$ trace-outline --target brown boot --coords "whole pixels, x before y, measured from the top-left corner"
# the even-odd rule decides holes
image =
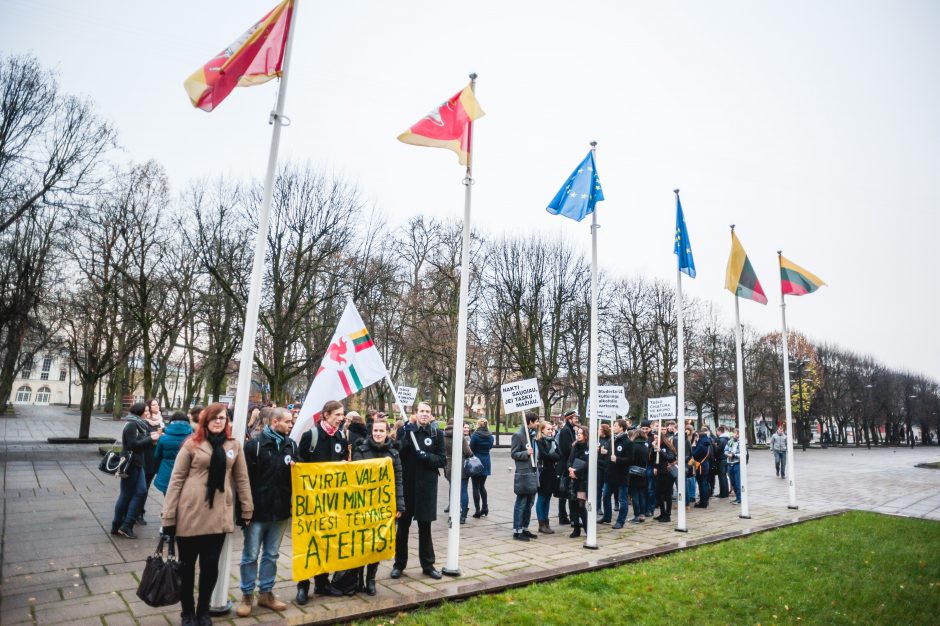
[[[554,534],[554,530],[550,528],[550,524],[549,520],[539,520],[539,532],[545,534]]]
[[[259,594],[258,602],[258,606],[268,608],[274,611],[279,612],[283,611],[287,608],[287,604],[276,597],[273,592],[263,592]]]
[[[252,609],[253,595],[247,594],[243,595],[241,603],[237,606],[236,613],[239,617],[247,617],[251,615]]]

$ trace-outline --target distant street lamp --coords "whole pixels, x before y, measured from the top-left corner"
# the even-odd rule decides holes
[[[868,389],[867,400],[866,421],[865,436],[867,449],[871,450],[870,431],[870,426],[873,425],[872,406],[872,391],[873,385],[869,383],[864,386]]]

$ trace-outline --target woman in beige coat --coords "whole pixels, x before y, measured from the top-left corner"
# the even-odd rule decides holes
[[[162,516],[164,534],[176,538],[179,551],[181,586],[182,626],[210,626],[209,601],[218,577],[218,565],[225,534],[234,531],[234,497],[238,497],[241,506],[240,515],[243,524],[248,525],[254,512],[247,470],[241,443],[233,439],[226,404],[214,403],[202,410],[195,433],[184,442],[177,456],[166,494]],[[194,586],[195,564],[198,557],[200,564],[198,605],[194,605]]]

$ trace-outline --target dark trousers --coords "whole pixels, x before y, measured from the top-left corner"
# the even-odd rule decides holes
[[[572,525],[576,528],[587,528],[587,511],[585,501],[575,498],[569,500],[570,514]],[[563,499],[559,499],[560,503],[564,501]]]
[[[131,465],[127,477],[120,480],[120,493],[115,506],[112,524],[115,530],[121,525],[132,528],[134,523],[138,518],[147,494],[146,476],[142,468]]]
[[[471,477],[473,498],[475,513],[485,512],[488,513],[488,497],[485,485],[487,477],[486,475],[477,476]]]
[[[719,497],[722,498],[728,497],[729,493],[728,476],[728,466],[726,460],[723,459],[718,462],[718,478],[717,476],[719,491]]]
[[[330,584],[330,573],[323,573],[314,576],[313,578],[316,591],[322,591],[326,586]],[[309,592],[310,584],[309,579],[300,581],[297,584],[297,588]]]
[[[151,473],[147,472],[145,475],[146,488],[144,496],[137,519],[142,519],[147,511],[145,509],[146,505],[146,496],[155,477],[156,473]]]
[[[190,614],[198,610],[199,614],[208,612],[211,596],[218,578],[218,567],[225,534],[215,534],[176,538],[180,565],[180,599],[182,611]],[[195,567],[197,558],[199,562],[199,594],[198,607],[194,602]]]
[[[567,504],[568,500],[563,497],[558,498],[559,524],[565,523],[562,521],[569,518],[567,511]]]
[[[668,470],[664,472],[660,471],[657,475],[657,503],[659,507],[661,516],[667,518],[671,518],[672,500],[672,496],[673,486],[675,481]]]
[[[414,517],[414,511],[405,511],[399,519],[396,535],[396,546],[395,567],[401,570],[406,568],[408,560],[408,545],[410,528]],[[422,569],[431,569],[435,562],[435,556],[431,531],[431,522],[418,520],[419,542],[419,561]]]

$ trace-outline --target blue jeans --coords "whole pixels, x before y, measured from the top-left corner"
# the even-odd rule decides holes
[[[740,471],[740,463],[729,463],[727,466],[732,489],[735,494],[736,501],[741,501]]]
[[[114,527],[122,525],[131,527],[138,518],[147,494],[147,485],[145,473],[142,468],[131,465],[127,477],[121,479],[119,496],[115,505],[113,523]]]
[[[529,495],[517,495],[515,502],[513,514],[513,527],[514,531],[519,531],[527,529],[531,518],[531,510],[535,501],[535,494]]]
[[[460,513],[461,517],[466,517],[469,506],[469,492],[468,487],[470,479],[469,475],[461,475],[461,486],[460,501],[461,509]]]
[[[633,501],[634,514],[634,518],[645,517],[647,513],[647,487],[645,477],[630,476],[630,494]]]
[[[656,477],[653,475],[654,467],[646,467],[646,474],[647,486],[646,497],[647,515],[652,516],[655,512],[655,507],[657,500],[657,482]]]
[[[536,507],[536,516],[539,521],[547,521],[549,518],[550,503],[553,494],[540,492],[537,495],[535,509]]]
[[[249,595],[253,593],[257,576],[259,590],[263,593],[272,592],[276,577],[279,549],[284,533],[290,522],[289,518],[284,520],[272,521],[254,521],[243,529],[244,541],[240,567],[241,590],[243,595]],[[259,570],[258,563],[259,550],[261,554],[261,561]]]
[[[691,469],[687,468],[686,473],[686,505],[694,503],[696,496],[696,480],[694,476],[691,472]]]
[[[628,509],[629,505],[628,498],[628,488],[627,484],[623,484],[618,487],[618,493],[619,511],[617,520],[617,524],[623,525],[628,515]]]

